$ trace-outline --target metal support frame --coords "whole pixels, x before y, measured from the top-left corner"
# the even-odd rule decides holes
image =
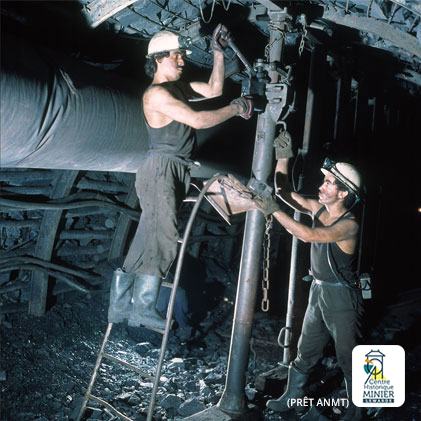
[[[243,242],[242,254],[232,332],[225,390],[218,404],[218,408],[227,413],[233,415],[243,414],[247,410],[245,393],[246,377],[249,355],[249,342],[251,337],[257,289],[260,272],[260,261],[265,224],[265,220],[262,214],[257,210],[251,210],[247,212]],[[278,73],[270,70],[269,75],[271,82],[267,87],[268,103],[264,112],[258,117],[252,168],[252,175],[259,181],[266,182],[271,174],[273,167],[274,152],[273,143],[277,121],[284,105],[282,98],[282,92],[287,86],[278,89],[280,94],[278,98],[272,92],[278,88]],[[268,11],[271,20],[274,24],[270,32],[269,44],[270,48],[269,62],[280,61],[283,44],[282,31],[284,26],[286,11],[279,9],[275,11]]]
[[[352,137],[352,111],[351,107],[352,103],[351,98],[351,86],[352,78],[350,70],[353,61],[345,56],[340,64],[341,68],[341,72],[336,83],[336,104],[333,139],[336,145],[341,145],[341,150],[348,151],[350,146],[350,141]]]
[[[406,33],[387,23],[373,18],[360,16],[352,14],[347,14],[343,15],[340,11],[336,11],[332,8],[325,8],[322,18],[340,25],[347,26],[362,31],[372,33],[383,39],[390,41],[398,47],[417,57],[421,57],[421,47],[416,37]]]
[[[281,331],[283,334],[283,345],[284,349],[282,365],[287,366],[295,356],[299,333],[299,323],[300,319],[297,307],[297,299],[301,294],[297,287],[297,283],[301,280],[308,266],[305,264],[298,264],[304,260],[304,252],[307,251],[307,246],[299,241],[296,237],[293,236],[291,252],[288,300],[286,319],[286,325]],[[319,80],[317,76],[317,72],[324,72],[321,64],[325,62],[326,56],[326,52],[322,49],[318,47],[314,47],[311,52],[311,57],[305,119],[303,138],[303,143],[301,151],[303,162],[302,170],[299,176],[297,190],[298,192],[302,190],[304,184],[305,174],[305,160],[311,144],[317,136],[319,128],[317,121],[317,111],[322,107],[316,107],[318,99],[317,96],[318,91],[317,86]],[[294,220],[300,222],[302,214],[296,210],[294,213]]]
[[[113,16],[120,11],[136,2],[138,0],[94,0],[89,3],[85,5],[82,11],[91,27],[95,28],[105,21],[109,18]]]

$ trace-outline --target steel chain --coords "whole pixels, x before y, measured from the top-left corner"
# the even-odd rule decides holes
[[[271,243],[270,232],[272,228],[273,219],[272,214],[266,218],[266,225],[264,247],[264,261],[262,283],[263,297],[262,301],[261,306],[262,311],[267,312],[269,309],[269,300],[268,296],[269,284],[270,255],[270,249]]]
[[[299,47],[298,51],[300,58],[304,49],[305,43],[305,39],[307,35],[307,31],[306,26],[307,25],[303,24],[303,31]]]
[[[267,27],[267,28],[270,32],[270,30],[278,31],[280,35],[281,39],[285,39],[285,30],[278,24],[272,21],[270,21]],[[265,47],[264,53],[265,57],[267,63],[270,63],[270,55],[271,45],[270,40],[269,42]],[[272,43],[273,45],[273,40]]]

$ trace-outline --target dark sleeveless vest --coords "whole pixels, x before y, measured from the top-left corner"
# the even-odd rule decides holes
[[[189,159],[193,156],[196,149],[196,135],[194,129],[189,126],[174,120],[166,126],[159,128],[154,128],[148,125],[145,117],[146,126],[149,137],[149,150],[153,153],[160,153],[186,159]],[[191,97],[191,90],[190,86],[180,81],[166,82],[159,85],[163,87],[173,96],[186,104]]]
[[[327,243],[311,243],[311,248],[310,257],[312,274],[314,278],[322,281],[336,283],[338,282],[329,265],[327,258]],[[343,252],[336,243],[330,243],[330,258],[336,272],[339,272],[346,280],[351,281],[355,277],[356,261],[356,254],[348,254]],[[312,227],[316,227],[316,221],[321,214],[326,209],[323,206],[316,214],[313,221]],[[340,219],[347,219],[352,217],[352,213],[348,213]],[[331,225],[335,225],[336,221]]]

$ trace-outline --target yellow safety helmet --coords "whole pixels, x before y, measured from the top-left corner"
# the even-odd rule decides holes
[[[331,174],[340,181],[348,188],[352,190],[359,198],[361,189],[361,178],[359,173],[356,168],[352,165],[347,163],[341,162],[336,163],[330,159],[326,157],[322,166],[321,170],[325,175],[329,173]]]
[[[186,37],[181,37],[177,34],[173,32],[166,30],[162,30],[154,35],[150,40],[148,46],[148,52],[147,57],[152,57],[153,54],[174,50],[183,50],[187,55],[192,53],[180,41]]]

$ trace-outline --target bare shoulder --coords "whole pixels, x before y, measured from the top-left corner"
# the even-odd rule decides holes
[[[350,241],[352,245],[357,239],[359,231],[359,223],[353,215],[348,216],[348,217],[341,220],[336,224],[332,226],[342,236],[344,241]],[[338,245],[341,243],[338,241]]]
[[[319,223],[323,226],[333,230],[334,231],[339,231],[347,234],[347,237],[352,237],[358,233],[359,229],[359,224],[357,220],[353,214],[347,214],[346,217],[342,217],[339,221],[337,217],[333,217],[325,210],[319,214],[317,218]],[[318,208],[314,214],[316,217],[317,213],[324,207],[319,204]]]
[[[319,201],[314,199],[306,199],[307,207],[313,217],[319,212],[320,212],[323,207],[324,209],[324,205],[321,205]],[[323,211],[322,214],[324,213]]]
[[[155,112],[162,113],[165,107],[168,103],[172,102],[173,98],[166,88],[158,85],[153,85],[148,88],[145,92],[143,96],[143,107],[146,114],[151,112]]]
[[[167,89],[164,87],[160,85],[152,85],[144,92],[143,97],[144,102],[147,101],[154,101],[162,97],[163,96],[170,95]]]
[[[344,240],[336,242],[339,248],[345,253],[350,254],[354,254],[357,246],[358,240],[359,228],[359,224],[355,217],[350,217],[343,220],[339,221],[337,229],[338,229]]]

